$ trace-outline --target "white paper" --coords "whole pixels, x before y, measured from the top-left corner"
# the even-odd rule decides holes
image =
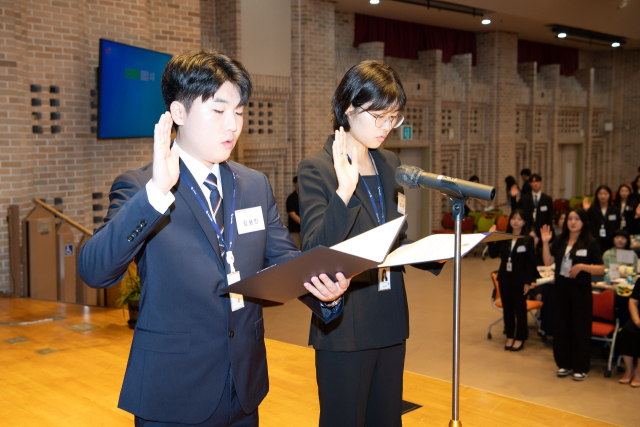
[[[383,263],[378,267],[386,267],[446,260],[454,258],[455,234],[435,234],[422,239],[409,245],[402,246],[387,256]],[[478,244],[488,236],[488,234],[480,233],[475,234],[465,234],[461,236],[461,256],[464,256]]]
[[[609,276],[610,280],[613,280],[618,279],[622,276],[620,276],[619,266],[618,264],[610,263],[609,266]]]
[[[387,254],[405,220],[405,215],[394,220],[331,247],[331,249],[377,262],[382,262]]]
[[[625,264],[629,264],[633,265],[634,259],[634,251],[630,250],[616,249],[616,259],[618,263]]]

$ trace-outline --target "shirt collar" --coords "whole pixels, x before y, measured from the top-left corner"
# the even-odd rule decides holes
[[[532,191],[532,194],[538,199],[540,199],[540,197],[542,193],[542,191],[537,192],[537,193]]]
[[[216,176],[216,177],[219,188],[222,188],[221,185],[220,165],[216,162],[211,169],[208,168],[202,163],[189,154],[176,143],[180,152],[180,158],[193,176],[200,187],[202,187],[205,180],[211,172]],[[221,199],[223,197],[223,192],[219,191]]]

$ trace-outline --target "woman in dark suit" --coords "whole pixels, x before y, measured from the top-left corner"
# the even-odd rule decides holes
[[[577,207],[568,214],[561,235],[555,239],[552,248],[549,243],[552,237],[552,230],[547,224],[541,228],[541,238],[543,245],[543,258],[545,266],[549,266],[555,262],[555,279],[553,287],[553,307],[554,335],[553,340],[554,356],[558,369],[556,373],[557,377],[565,377],[573,373],[573,379],[579,382],[587,378],[590,367],[591,330],[593,303],[591,287],[591,275],[604,275],[604,267],[600,245],[590,234],[587,214],[582,207]]]
[[[303,251],[319,245],[332,246],[401,216],[397,198],[405,198],[402,189],[395,181],[395,172],[400,163],[398,155],[378,147],[392,130],[403,122],[402,111],[405,105],[405,94],[399,78],[392,68],[377,61],[364,61],[349,69],[333,95],[331,116],[335,134],[329,137],[323,148],[299,164],[298,173]],[[403,278],[403,267],[391,267],[382,278],[378,269],[367,270],[353,278],[348,293],[344,294],[343,313],[329,326],[312,318],[309,343],[316,349],[316,371],[320,404],[320,426],[401,426],[401,415],[405,342],[409,335],[408,307]],[[392,250],[407,241],[406,223],[401,230]]]
[[[504,325],[507,338],[505,350],[518,351],[522,350],[527,336],[527,321],[526,296],[531,284],[535,284],[536,270],[535,263],[535,247],[533,238],[529,234],[530,228],[525,219],[526,215],[522,209],[514,209],[510,215],[507,228],[507,233],[526,236],[522,238],[488,243],[490,258],[501,257],[501,262],[498,274],[499,289],[503,306]],[[489,231],[496,231],[495,224]]]
[[[613,205],[612,192],[608,186],[602,185],[596,189],[596,197],[594,203],[589,206],[585,206],[584,200],[583,205],[587,211],[591,235],[598,241],[602,254],[613,246],[613,233],[620,228],[620,213],[618,208]]]

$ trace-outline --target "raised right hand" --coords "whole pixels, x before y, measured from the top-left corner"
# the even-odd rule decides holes
[[[159,122],[155,125],[154,134],[153,172],[152,179],[153,183],[164,195],[177,183],[179,175],[179,149],[175,144],[171,148],[171,131],[173,122],[170,112],[165,112],[160,118]]]
[[[546,225],[543,225],[540,231],[542,243],[548,243],[552,238],[552,232],[550,227],[548,224],[544,224]]]
[[[591,203],[589,201],[588,197],[584,197],[582,201],[582,206],[585,211],[589,209],[591,205]]]
[[[498,225],[494,224],[490,227],[489,232],[495,232],[497,230],[497,226]]]
[[[338,182],[338,186],[337,193],[346,205],[347,205],[356,188],[358,182],[359,174],[357,154],[355,146],[352,150],[350,164],[347,155],[347,149],[346,136],[343,128],[341,126],[340,129],[335,131],[335,137],[332,148],[333,153],[334,167]]]

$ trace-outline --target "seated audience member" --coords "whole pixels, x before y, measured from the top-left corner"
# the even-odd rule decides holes
[[[520,175],[523,181],[522,190],[522,195],[528,194],[532,191],[532,187],[530,186],[531,170],[527,168],[521,170]]]
[[[566,219],[567,211],[563,210],[561,211],[556,211],[554,217],[554,222],[555,226],[554,227],[555,235],[561,235],[563,226]]]
[[[621,218],[620,223],[620,229],[628,229],[629,224],[633,223],[637,202],[633,196],[632,190],[627,185],[623,184],[618,189],[616,193],[616,198],[613,203],[615,207],[619,210]]]
[[[553,226],[553,201],[551,197],[546,194],[542,193],[542,177],[538,174],[533,174],[530,179],[529,183],[531,188],[531,192],[522,194],[521,207],[527,217],[526,220],[537,237],[540,235],[540,228],[545,225]]]
[[[631,184],[631,187],[636,198],[640,197],[640,167],[638,167],[637,176],[636,176]]]
[[[631,384],[632,387],[640,387],[640,367],[638,359],[640,356],[640,315],[639,311],[640,289],[640,279],[638,279],[628,301],[630,316],[631,318],[624,324],[619,333],[617,347],[617,353],[621,355],[624,361],[625,367],[625,372],[623,376],[619,381],[622,384]],[[634,360],[636,365],[634,370]]]
[[[527,320],[526,297],[531,284],[535,285],[536,270],[535,266],[533,238],[528,235],[529,227],[526,221],[526,214],[520,209],[514,209],[510,215],[506,232],[518,235],[522,235],[526,237],[488,243],[489,254],[491,258],[501,258],[498,276],[499,289],[503,306],[504,325],[507,338],[504,350],[521,351],[527,336]],[[491,228],[490,232],[497,231],[495,223]]]
[[[602,185],[596,189],[596,199],[591,205],[586,197],[583,201],[583,206],[587,211],[591,235],[598,241],[602,254],[613,246],[613,231],[620,229],[620,211],[613,205],[612,196],[612,192],[608,186]]]
[[[521,193],[520,189],[517,184],[515,178],[512,176],[508,176],[505,178],[506,190],[506,197],[507,195],[506,203],[500,203],[495,205],[495,209],[505,206],[513,210],[517,209],[520,205]]]
[[[476,199],[467,199],[465,205],[465,216],[468,216],[469,212],[475,212],[479,211],[482,212],[486,207],[490,206],[489,202],[484,201]],[[469,182],[479,183],[480,181],[478,175],[474,175],[469,178]]]
[[[592,275],[604,275],[604,267],[599,244],[590,234],[587,214],[580,206],[569,213],[564,225],[562,234],[556,238],[552,249],[549,244],[552,238],[551,226],[546,225],[541,228],[541,239],[543,243],[543,257],[545,266],[549,266],[555,262],[555,279],[553,287],[553,312],[554,334],[553,340],[554,358],[558,368],[556,375],[561,378],[572,374],[575,381],[581,381],[587,378],[590,367],[591,339],[593,301],[591,286]]]
[[[637,265],[638,258],[634,251],[630,251],[633,255],[633,263],[623,263],[618,260],[618,250],[628,250],[630,241],[628,232],[625,230],[616,230],[613,234],[613,241],[614,247],[606,251],[603,256],[604,268],[609,269],[611,264],[623,265],[632,267],[635,269]],[[626,269],[621,270],[621,277],[626,277]]]

